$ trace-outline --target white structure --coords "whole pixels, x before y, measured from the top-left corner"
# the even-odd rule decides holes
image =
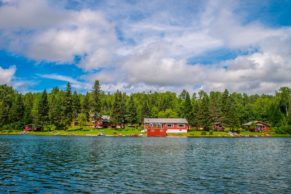
[[[182,118],[144,118],[144,126],[146,130],[149,126],[152,127],[158,127],[162,129],[166,129],[166,133],[187,133],[189,129],[189,125],[186,119]]]

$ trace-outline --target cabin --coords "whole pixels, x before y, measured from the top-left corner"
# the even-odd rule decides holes
[[[31,124],[28,124],[24,126],[23,129],[25,132],[34,131],[41,131],[42,127],[40,126],[35,125]]]
[[[94,119],[93,125],[94,123],[94,128],[107,128],[111,126],[110,120],[110,116],[108,115],[102,115],[102,116],[98,118],[97,117],[95,121]]]
[[[147,136],[156,137],[163,137],[170,133],[187,133],[189,129],[189,125],[186,119],[182,118],[144,118],[144,129],[146,130],[147,134]]]
[[[260,132],[269,132],[270,130],[270,125],[267,124],[267,123],[260,121],[252,121],[247,123],[246,123],[242,125],[243,127],[244,128],[251,131]]]
[[[217,131],[224,131],[224,128],[221,122],[215,122],[213,125],[213,129]]]

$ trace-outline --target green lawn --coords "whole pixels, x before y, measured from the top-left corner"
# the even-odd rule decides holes
[[[44,135],[51,136],[55,135],[70,136],[96,136],[102,133],[103,134],[107,136],[129,136],[142,134],[146,137],[146,133],[141,133],[142,128],[129,128],[129,127],[122,129],[105,128],[103,129],[96,129],[86,126],[88,127],[72,127],[67,130],[44,131],[38,132],[29,132],[29,134],[34,135]],[[212,131],[214,132],[204,131],[206,132],[195,130],[191,130],[187,133],[172,134],[168,134],[169,137],[232,137],[229,133],[228,131],[222,132]],[[264,133],[245,131],[241,131],[240,136],[245,137],[249,136],[258,137],[265,137]],[[23,133],[22,131],[18,130],[5,130],[7,131],[0,130],[0,134],[19,134]],[[291,137],[291,135],[285,134],[280,134],[270,133],[269,136],[274,137]],[[237,134],[233,136],[236,137],[238,136]]]

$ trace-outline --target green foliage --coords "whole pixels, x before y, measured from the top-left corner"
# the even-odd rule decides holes
[[[283,126],[274,128],[274,131],[279,134],[291,134],[291,125],[286,125],[288,126]]]
[[[93,87],[92,96],[91,109],[93,114],[97,116],[100,116],[101,106],[101,102],[100,95],[101,91],[100,88],[100,84],[98,80],[96,80]]]
[[[54,125],[44,125],[43,130],[44,131],[54,131],[58,128]]]
[[[138,116],[136,103],[135,103],[133,95],[131,95],[129,99],[129,101],[127,107],[128,107],[127,110],[127,117],[126,119],[128,123],[133,124],[138,122],[138,117],[136,116]]]
[[[186,118],[193,128],[203,128],[205,132],[211,130],[214,122],[220,122],[225,128],[235,131],[244,123],[256,120],[263,121],[269,123],[276,133],[289,133],[291,122],[291,95],[290,88],[284,87],[280,89],[273,95],[251,95],[236,93],[232,93],[227,90],[223,92],[211,92],[199,91],[198,96],[194,93],[191,98],[189,92],[185,90],[178,96],[172,92],[164,92],[134,93],[129,96],[119,91],[112,93],[105,93],[101,91],[99,81],[96,81],[94,85],[93,90],[86,94],[72,93],[71,83],[68,83],[65,91],[55,88],[49,93],[45,91],[41,93],[30,93],[22,94],[7,85],[0,85],[0,129],[21,130],[25,124],[33,124],[49,131],[56,129],[62,129],[67,128],[71,125],[72,121],[78,121],[79,125],[84,126],[89,122],[90,115],[94,114],[97,116],[106,115],[110,115],[114,124],[128,124],[136,126],[143,122],[143,118],[148,117],[158,117],[169,118],[182,117]]]
[[[84,113],[80,113],[79,115],[78,113],[77,119],[79,127],[80,125],[81,127],[86,125],[87,119],[86,114]]]
[[[158,113],[158,117],[161,118],[178,118],[178,113],[174,111],[171,109],[166,109],[165,111],[161,111]]]
[[[125,116],[126,112],[125,101],[125,96],[119,91],[118,90],[115,94],[114,102],[113,107],[111,118],[113,123],[116,124],[121,124],[125,123]]]

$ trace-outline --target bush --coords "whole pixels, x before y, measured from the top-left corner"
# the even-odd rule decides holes
[[[274,128],[275,133],[280,134],[291,134],[291,125],[286,125],[288,126],[283,126]]]
[[[213,131],[211,130],[209,133],[209,135],[213,135]]]
[[[15,122],[13,123],[12,123],[5,125],[0,128],[3,130],[23,130],[23,126],[24,126],[22,122]]]
[[[201,135],[206,135],[206,133],[207,132],[203,131],[202,130]]]
[[[43,131],[55,131],[56,130],[56,126],[54,125],[46,125],[43,127]]]

